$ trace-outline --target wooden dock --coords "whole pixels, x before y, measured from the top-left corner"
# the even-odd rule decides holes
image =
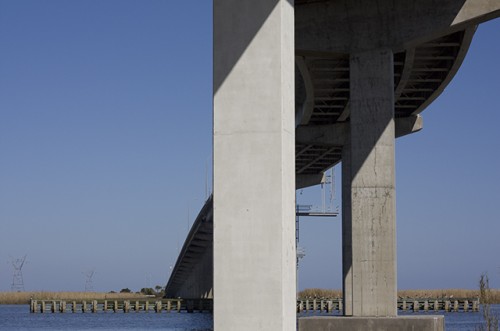
[[[146,299],[138,300],[99,300],[75,301],[53,300],[41,300],[31,299],[30,304],[30,313],[63,313],[67,312],[76,313],[121,312],[125,313],[134,312],[153,312],[157,313],[166,312],[213,312],[213,299],[179,299]],[[415,299],[406,299],[399,299],[397,304],[400,311],[417,312],[439,311],[444,312],[475,312],[479,311],[479,298],[437,298]],[[341,312],[343,310],[342,303],[342,299],[337,298],[335,299],[301,299],[297,301],[297,313],[310,313],[314,312],[327,313]]]
[[[399,299],[397,304],[400,311],[419,312],[439,311],[446,312],[479,312],[479,298],[434,298],[414,299],[408,298],[406,299]],[[322,312],[327,313],[340,312],[343,310],[341,297],[334,299],[302,299],[297,301],[297,313]]]
[[[194,312],[211,312],[213,309],[213,303],[211,299],[198,299],[194,300],[172,299],[150,300],[91,300],[75,301],[53,300],[42,300],[30,299],[30,313],[63,313],[67,312],[76,313],[121,312],[125,313],[134,312],[153,312],[157,313],[166,312],[179,312],[183,311],[191,313]]]

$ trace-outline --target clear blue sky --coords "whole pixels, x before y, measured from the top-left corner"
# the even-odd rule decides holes
[[[205,175],[211,152],[212,72],[212,32],[211,1],[123,0],[84,1],[50,0],[0,0],[0,291],[9,290],[12,279],[11,257],[28,256],[28,263],[23,269],[26,290],[84,290],[86,270],[95,269],[94,288],[103,291],[164,285],[189,226],[205,198]],[[498,215],[500,154],[500,100],[500,19],[480,26],[464,64],[442,96],[424,112],[424,131],[399,139],[397,145],[398,285],[402,288],[475,288],[480,272],[489,272],[492,287],[500,287],[500,219]],[[337,288],[341,286],[340,219],[331,221],[301,220],[301,243],[307,254],[301,264],[300,287],[322,287]],[[321,204],[320,190],[305,189],[299,197],[299,203]]]

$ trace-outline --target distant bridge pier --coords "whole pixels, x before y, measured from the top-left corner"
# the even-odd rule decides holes
[[[292,331],[296,329],[295,266],[295,159],[294,38],[294,6],[289,0],[214,0],[214,143],[213,148],[214,176],[213,181],[214,231],[213,262],[214,328],[218,331],[254,331],[259,330],[280,331]]]

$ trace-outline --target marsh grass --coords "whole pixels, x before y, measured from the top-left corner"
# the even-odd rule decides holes
[[[483,322],[480,326],[475,329],[478,331],[499,331],[499,316],[492,311],[491,306],[494,303],[492,294],[494,293],[489,286],[489,279],[487,274],[481,274],[479,282],[479,286],[481,305],[481,310],[483,318]]]
[[[433,290],[398,290],[398,298],[413,298],[417,299],[430,298],[481,298],[481,290],[455,289],[435,289]],[[306,299],[307,298],[341,298],[343,293],[339,290],[321,289],[313,288],[311,289],[307,289],[300,291],[298,297]],[[493,304],[500,304],[500,289],[489,289],[488,300]]]
[[[135,299],[143,299],[148,297],[143,294],[129,293],[114,293],[92,292],[57,292],[42,291],[38,292],[0,292],[0,304],[29,304],[31,298],[38,300],[60,300],[71,301],[94,300],[112,300]]]

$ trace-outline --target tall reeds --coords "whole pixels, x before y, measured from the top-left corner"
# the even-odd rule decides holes
[[[493,292],[489,286],[489,279],[487,274],[481,274],[479,282],[479,286],[481,306],[481,310],[483,317],[483,322],[480,326],[475,329],[478,331],[499,331],[499,317],[491,309],[491,304],[495,303],[493,299]]]

